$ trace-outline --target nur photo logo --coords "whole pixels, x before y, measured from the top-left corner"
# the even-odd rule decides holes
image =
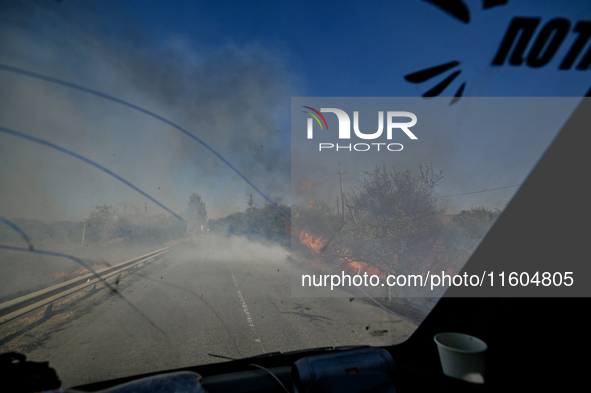
[[[325,142],[319,143],[319,151],[327,150],[344,151],[368,151],[373,150],[380,151],[380,148],[390,151],[401,151],[403,147],[402,143],[389,143],[393,138],[394,130],[401,130],[410,140],[416,140],[419,138],[409,129],[417,123],[417,117],[414,113],[406,111],[386,111],[386,116],[383,111],[378,111],[378,127],[376,132],[364,132],[360,129],[359,122],[359,111],[353,111],[353,132],[356,137],[363,140],[376,140],[380,138],[383,140],[384,128],[386,142],[360,143],[354,143],[345,144]],[[302,111],[312,117],[307,118],[307,127],[306,131],[307,139],[314,139],[314,127],[316,123],[321,130],[329,130],[328,124],[326,119],[322,113],[330,113],[335,114],[338,122],[338,134],[333,136],[339,140],[350,140],[352,136],[351,129],[351,118],[347,112],[338,108],[321,108],[318,110],[308,106],[302,106],[311,111]]]

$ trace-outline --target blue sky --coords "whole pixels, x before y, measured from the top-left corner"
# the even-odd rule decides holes
[[[590,15],[591,5],[585,2],[537,1],[508,1],[507,4],[483,10],[481,1],[464,1],[470,11],[471,20],[467,25],[427,1],[412,1],[326,2],[307,1],[289,2],[254,2],[224,1],[204,4],[189,1],[168,3],[144,1],[132,1],[121,3],[127,13],[135,18],[139,28],[146,28],[156,42],[174,35],[184,35],[199,47],[214,48],[231,43],[242,47],[257,42],[263,46],[284,50],[291,69],[303,79],[301,95],[318,96],[416,96],[422,93],[421,89],[403,81],[402,76],[429,66],[457,59],[466,65],[465,73],[485,73],[511,18],[515,16],[540,17],[545,22],[556,17],[563,17],[575,22],[582,19],[582,15]],[[469,86],[466,95],[483,96],[579,96],[588,90],[586,85],[581,85],[581,71],[557,72],[554,67],[576,37],[572,35],[568,37],[555,57],[553,64],[526,74],[512,66],[513,75],[504,75],[491,85],[485,80],[479,81],[481,85]],[[103,4],[105,14],[117,8]],[[504,71],[503,67],[497,67],[495,74]],[[546,79],[542,85],[539,78]],[[587,80],[591,87],[591,76]]]
[[[275,202],[290,203],[290,109],[291,97],[419,97],[449,75],[449,71],[422,83],[409,83],[404,75],[456,60],[461,73],[439,96],[452,96],[465,82],[464,97],[582,97],[591,87],[590,71],[557,69],[577,38],[574,26],[591,14],[590,2],[512,1],[484,10],[482,1],[464,0],[471,18],[467,24],[427,1],[413,1],[327,2],[279,2],[105,1],[92,3],[58,2],[5,2],[0,23],[0,63],[33,71],[92,88],[137,104],[179,123],[219,151]],[[243,209],[252,189],[200,146],[153,121],[114,104],[34,80],[0,72],[0,85],[7,93],[0,101],[1,125],[49,140],[93,159],[126,178],[175,211],[185,210],[189,192],[202,192],[212,218]],[[2,215],[47,219],[83,219],[94,205],[130,202],[142,207],[145,199],[92,168],[85,168],[56,153],[1,135],[0,148],[5,160],[0,168]],[[568,19],[570,30],[550,62],[542,67],[504,65],[495,67],[490,64],[513,17],[541,18],[527,52],[544,24],[557,17]],[[522,127],[521,146],[536,146],[518,168],[500,168],[500,172],[516,170],[524,178],[553,136],[549,131],[540,136],[534,128]],[[495,174],[484,183],[478,173],[464,176],[463,182],[441,184],[443,194],[461,193],[509,185],[514,179]],[[455,166],[469,166],[481,158],[477,145],[485,141],[474,136],[453,144],[453,148],[473,152]],[[457,200],[456,209],[480,203],[502,205],[515,190],[486,195],[487,199]],[[447,108],[466,108],[465,99]],[[262,206],[264,199],[255,195],[255,202]],[[569,107],[561,115],[568,118]]]

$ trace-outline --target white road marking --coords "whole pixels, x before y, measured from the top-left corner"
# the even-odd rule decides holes
[[[261,346],[262,352],[265,353],[265,351],[262,345],[262,342],[260,338],[258,338],[252,318],[248,310],[246,303],[239,287],[237,281],[231,268],[230,269],[231,274],[235,287],[237,288],[237,292],[241,303],[242,308],[246,317],[246,319],[252,330],[256,338],[254,341],[259,343]]]
[[[242,305],[243,310],[246,316],[248,322],[250,326],[254,328],[254,324],[251,322],[253,322],[247,307],[246,303],[240,290],[238,290],[238,294]]]

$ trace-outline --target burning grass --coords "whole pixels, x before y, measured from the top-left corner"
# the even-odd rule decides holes
[[[77,269],[72,271],[67,272],[53,273],[52,276],[54,280],[57,280],[71,278],[83,275],[91,272],[87,269]]]

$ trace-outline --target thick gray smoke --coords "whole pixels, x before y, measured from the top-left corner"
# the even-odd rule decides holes
[[[283,61],[284,53],[252,43],[245,46],[228,45],[213,49],[198,42],[198,37],[174,36],[154,38],[147,26],[138,26],[124,15],[113,12],[113,20],[99,19],[89,4],[41,2],[7,3],[2,4],[0,24],[0,63],[22,68],[85,86],[128,101],[173,121],[200,138],[225,157],[275,202],[286,202],[289,197],[289,99],[294,93]],[[179,214],[185,210],[190,192],[202,194],[210,217],[218,217],[246,207],[245,201],[253,190],[216,157],[195,141],[168,126],[137,112],[105,100],[49,83],[0,70],[0,125],[50,141],[92,159],[128,180]],[[143,207],[146,199],[107,175],[72,158],[25,140],[2,134],[0,138],[1,215],[48,220],[81,220],[95,206],[100,204],[119,205],[127,201]],[[158,207],[148,202],[149,214],[158,211]]]

